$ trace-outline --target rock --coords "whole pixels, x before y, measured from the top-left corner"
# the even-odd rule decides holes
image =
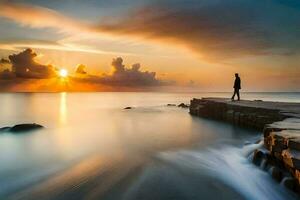
[[[21,132],[25,132],[39,129],[43,128],[43,126],[35,123],[31,123],[33,124],[19,124],[12,127],[4,127],[0,129],[0,131],[12,132],[16,133]]]
[[[264,158],[266,158],[266,156],[265,152],[264,152],[261,150],[258,149],[254,151],[253,159],[252,161],[255,165],[260,166],[261,163]]]
[[[297,180],[297,184],[296,189],[300,195],[300,171],[299,170],[295,170],[294,174],[294,178]]]
[[[234,124],[239,125],[240,123],[240,112],[235,112],[234,115],[234,121],[233,119],[234,123]]]
[[[295,169],[300,170],[300,152],[296,150],[288,149],[282,152],[283,161],[285,165],[289,166],[291,168]]]
[[[283,173],[282,172],[278,167],[275,166],[271,168],[270,171],[272,178],[279,182],[281,182],[281,181],[283,177]]]
[[[269,132],[267,136],[264,139],[264,143],[266,148],[270,150],[273,156],[274,155],[279,161],[283,161],[284,165],[288,167],[294,169],[300,169],[300,140],[299,138],[300,134],[299,130],[283,130],[281,131]]]
[[[300,194],[300,103],[271,102],[258,100],[250,101],[245,100],[237,102],[231,102],[230,99],[218,98],[203,98],[201,99],[195,99],[191,100],[190,109],[190,113],[197,116],[226,121],[232,124],[256,129],[264,132],[264,148],[256,150],[253,155],[252,162],[263,169],[268,169],[273,178],[279,182],[282,180],[282,184],[289,188],[293,189]],[[294,183],[296,179],[296,187]]]
[[[19,124],[12,127],[10,129],[11,132],[18,132],[29,131],[43,128],[44,127],[40,125],[35,123],[31,123],[33,124]]]
[[[232,110],[228,110],[226,113],[226,121],[231,122],[232,124],[234,117],[234,111]]]
[[[198,106],[194,106],[192,109],[190,106],[190,114],[193,115],[198,116],[202,116],[202,115],[201,111],[204,106],[200,105],[196,105]]]
[[[296,138],[292,138],[288,140],[288,144],[287,144],[290,149],[294,149],[300,151],[300,137],[299,136]]]
[[[125,107],[124,109],[126,110],[133,109],[133,107]]]
[[[270,126],[275,129],[277,128],[278,129],[285,130],[289,129],[287,130],[300,130],[300,118],[291,117],[293,118],[289,118],[282,120],[280,120],[271,124]]]
[[[178,105],[178,107],[185,108],[189,108],[189,105],[182,103]]]
[[[4,127],[0,128],[1,133],[2,132],[5,131],[9,131],[11,127]]]
[[[295,131],[285,130],[281,130],[283,131],[277,131],[268,133],[268,136],[265,136],[264,141],[265,141],[265,145],[270,151],[275,152],[281,153],[281,152],[289,147],[290,148],[295,149],[293,148],[297,149],[298,145],[297,138],[298,137]],[[288,146],[289,142],[291,146],[291,147]]]
[[[176,106],[176,104],[167,104],[167,106]]]
[[[291,177],[284,177],[281,183],[281,185],[282,185],[289,189],[294,190],[295,190],[296,186],[297,183],[295,178]]]

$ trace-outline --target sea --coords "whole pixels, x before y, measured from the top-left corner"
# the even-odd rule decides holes
[[[189,103],[192,98],[213,97],[231,97],[231,93],[204,93],[120,92],[96,93],[0,93],[0,127],[11,126],[22,123],[37,123],[43,125],[44,129],[23,133],[0,133],[0,199],[41,200],[175,200],[195,200],[200,199],[207,200],[237,200],[241,199],[256,200],[296,200],[297,196],[272,179],[269,173],[252,164],[249,157],[254,149],[259,147],[262,143],[257,143],[262,137],[261,133],[254,130],[242,128],[222,122],[191,116],[188,109],[171,106],[166,104]],[[241,93],[242,99],[271,101],[300,102],[300,93]],[[123,109],[130,106],[133,109]]]

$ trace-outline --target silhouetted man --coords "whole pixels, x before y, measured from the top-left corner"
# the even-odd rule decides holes
[[[241,81],[239,76],[237,72],[235,75],[235,79],[233,89],[234,87],[234,93],[231,99],[234,100],[236,94],[237,94],[238,100],[239,102],[240,98],[240,94],[239,91],[241,88]]]

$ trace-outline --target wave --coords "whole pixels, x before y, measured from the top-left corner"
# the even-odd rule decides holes
[[[261,199],[262,200],[279,200],[288,199],[290,200],[297,199],[296,195],[289,191],[273,180],[269,174],[252,164],[247,157],[255,149],[261,146],[262,142],[257,144],[247,145],[242,148],[235,147],[230,145],[223,145],[216,148],[209,148],[204,151],[190,150],[186,150],[175,152],[164,152],[159,155],[160,158],[171,165],[193,171],[195,176],[205,174],[208,176],[216,178],[239,193],[244,199],[253,200]]]

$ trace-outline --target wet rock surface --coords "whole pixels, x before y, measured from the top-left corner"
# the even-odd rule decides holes
[[[297,182],[297,180],[295,178],[291,177],[286,177],[282,180],[281,184],[282,182],[282,185],[291,190],[296,190]]]
[[[18,124],[14,126],[10,127],[6,127],[0,128],[0,131],[3,132],[7,132],[18,133],[31,131],[39,129],[44,128],[43,126],[35,123],[30,123],[28,124]]]
[[[273,102],[259,101],[244,101],[233,102],[228,99],[218,98],[205,98],[201,99],[191,99],[190,114],[196,116],[210,118],[225,121],[240,126],[263,131],[264,149],[259,149],[254,152],[252,161],[256,165],[268,170],[273,178],[288,188],[291,189],[300,194],[300,103],[294,103]]]
[[[178,106],[178,107],[185,108],[189,108],[189,105],[182,103],[181,102]]]

